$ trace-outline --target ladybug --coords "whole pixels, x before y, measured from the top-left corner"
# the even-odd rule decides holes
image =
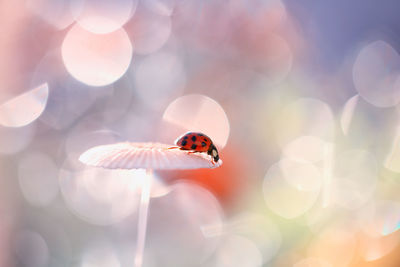
[[[205,152],[213,158],[214,162],[218,162],[219,158],[219,155],[217,149],[210,138],[204,134],[197,132],[187,132],[176,140],[175,143],[181,150],[191,150],[191,152],[189,153]]]

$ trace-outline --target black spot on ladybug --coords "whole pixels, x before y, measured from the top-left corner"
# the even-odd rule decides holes
[[[192,136],[191,140],[192,138],[192,141],[196,141],[196,136]]]
[[[184,138],[185,140],[188,139],[188,136],[184,136],[183,140]]]
[[[183,145],[181,146],[186,146],[187,142],[186,140],[183,140],[181,144]]]
[[[204,136],[204,134],[200,133],[199,132],[198,136]]]
[[[206,144],[207,143],[203,142],[201,143],[204,148],[206,145]]]
[[[197,145],[193,144],[191,147],[191,149],[196,149],[197,147]]]

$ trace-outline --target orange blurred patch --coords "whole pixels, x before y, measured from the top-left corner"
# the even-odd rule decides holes
[[[214,169],[202,169],[183,171],[159,171],[160,176],[168,182],[172,183],[179,180],[188,180],[195,182],[209,190],[215,195],[224,207],[228,209],[236,204],[238,200],[244,196],[248,190],[251,183],[249,181],[249,177],[253,177],[250,171],[254,168],[251,168],[251,157],[244,153],[240,150],[231,146],[227,146],[222,152],[220,150],[220,156],[223,161],[223,165],[221,167]]]
[[[400,232],[397,231],[389,235],[378,238],[373,238],[368,236],[363,233],[359,234],[357,255],[349,266],[352,267],[378,267],[382,266],[389,267],[396,267],[400,265],[400,246],[398,241],[400,236]]]

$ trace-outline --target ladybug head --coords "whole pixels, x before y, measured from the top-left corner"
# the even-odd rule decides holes
[[[215,162],[218,162],[219,158],[219,155],[217,149],[214,144],[212,144],[209,149],[207,153],[207,154],[211,156]]]

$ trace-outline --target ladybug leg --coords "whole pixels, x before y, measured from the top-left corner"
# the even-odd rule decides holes
[[[188,151],[188,154],[197,153],[199,153],[199,151]]]
[[[172,146],[174,147],[169,147],[166,149],[177,149],[181,147],[176,146]]]

